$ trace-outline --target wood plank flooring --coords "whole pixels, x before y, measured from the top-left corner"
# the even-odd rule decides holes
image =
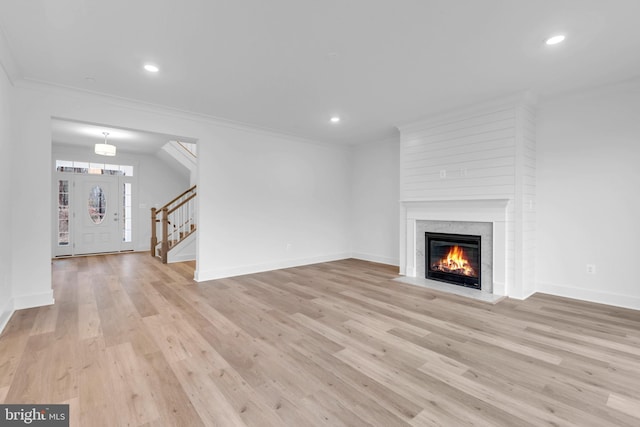
[[[504,300],[496,306],[393,281],[396,268],[351,259],[200,283],[193,282],[194,263],[162,265],[146,254],[124,254],[54,260],[53,267],[54,306],[17,311],[0,337],[0,403],[69,403],[72,426],[465,426],[640,426],[640,312],[538,294],[525,301]]]

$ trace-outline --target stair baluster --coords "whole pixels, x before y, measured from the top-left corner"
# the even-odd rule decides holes
[[[183,240],[196,231],[197,227],[195,219],[195,210],[196,186],[193,186],[171,201],[159,209],[155,208],[151,208],[151,255],[159,257],[163,263],[167,263],[168,256],[168,252]],[[161,223],[161,239],[158,241],[157,224]]]

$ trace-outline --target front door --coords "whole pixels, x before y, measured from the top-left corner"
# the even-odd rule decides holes
[[[107,175],[75,175],[75,187],[73,228],[75,236],[73,240],[74,246],[73,254],[84,254],[106,252],[116,252],[121,250],[122,234],[121,214],[122,210],[121,206],[122,198],[119,191],[119,177]]]

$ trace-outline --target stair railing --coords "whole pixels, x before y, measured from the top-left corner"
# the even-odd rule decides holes
[[[179,146],[187,153],[194,158],[197,158],[197,145],[194,143],[187,143],[179,141],[176,141]]]
[[[155,208],[151,208],[151,256],[159,256],[163,263],[167,263],[168,252],[179,243],[186,238],[196,230],[196,186],[194,185],[159,209]],[[158,226],[160,229],[160,239],[158,239]]]

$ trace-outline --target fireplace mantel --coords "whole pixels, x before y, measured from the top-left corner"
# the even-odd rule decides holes
[[[526,298],[535,291],[536,186],[535,101],[527,92],[522,94],[432,116],[400,126],[400,188],[401,212],[400,255],[401,271],[410,276],[415,274],[415,220],[442,221],[492,222],[494,247],[499,252],[493,256],[497,267],[493,273],[494,293],[520,299]]]
[[[502,296],[508,295],[508,283],[509,247],[508,236],[509,232],[508,211],[510,199],[470,199],[468,200],[404,200],[400,202],[401,212],[400,253],[400,273],[409,277],[416,277],[416,255],[419,250],[416,246],[416,222],[423,220],[429,221],[478,222],[489,222],[493,224],[493,293]]]

